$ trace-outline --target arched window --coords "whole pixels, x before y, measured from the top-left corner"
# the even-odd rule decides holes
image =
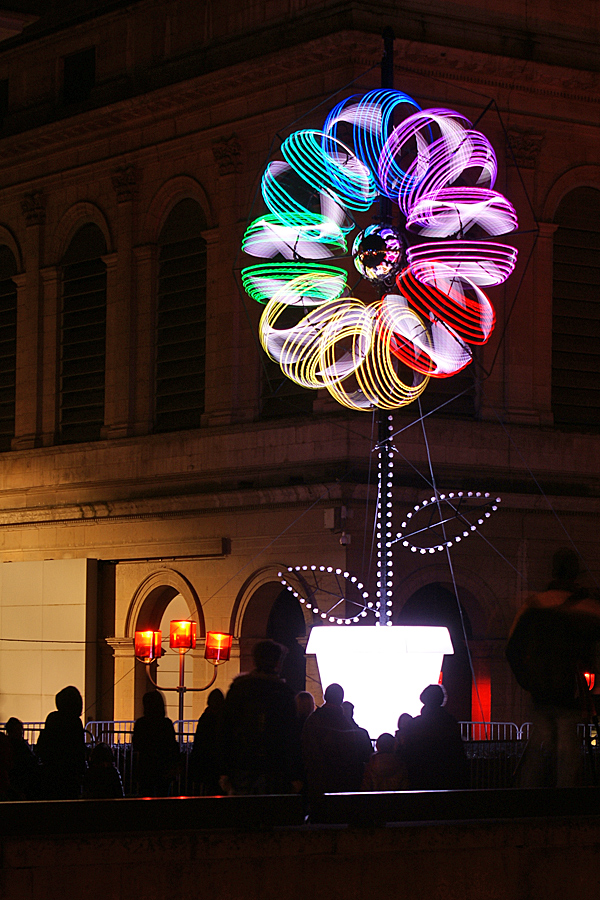
[[[7,246],[1,244],[0,249],[0,450],[10,450],[15,431],[15,394],[16,372],[16,337],[17,315],[17,288],[12,278],[17,272],[16,262],[12,252]]]
[[[597,430],[600,426],[600,190],[583,187],[572,191],[562,201],[555,216],[555,223],[558,227],[554,235],[552,369],[552,406],[555,424],[566,427]]]
[[[97,226],[91,223],[79,229],[73,238],[62,260],[61,356],[60,363],[59,420],[59,438],[62,443],[99,440],[104,420],[106,315],[106,267],[102,259],[106,252],[106,244],[103,234]]]
[[[155,431],[165,432],[199,427],[204,409],[206,317],[206,242],[202,236],[207,224],[201,207],[191,198],[179,202],[170,213],[159,237],[158,303],[157,318],[155,394]]]

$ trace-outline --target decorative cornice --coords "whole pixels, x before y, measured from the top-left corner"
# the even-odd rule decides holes
[[[43,191],[39,190],[30,192],[24,196],[21,202],[22,211],[26,219],[27,225],[41,225],[45,220],[45,197]]]
[[[212,147],[214,158],[221,176],[238,173],[242,171],[242,153],[240,140],[236,134],[233,134],[229,137],[223,137],[213,142]]]
[[[369,69],[380,63],[381,43],[379,36],[348,30],[261,57],[260,64],[254,59],[221,70],[217,80],[213,71],[184,82],[174,84],[48,125],[37,127],[25,133],[0,140],[0,161],[20,158],[54,146],[80,144],[87,136],[129,127],[137,120],[147,118],[155,121],[163,115],[172,116],[183,109],[198,108],[205,103],[208,87],[214,104],[224,102],[250,84],[257,93],[266,85],[305,78],[313,72],[345,66]],[[395,43],[396,81],[400,88],[403,74],[467,83],[517,92],[596,104],[600,103],[600,73],[578,70],[480,52],[397,39]]]

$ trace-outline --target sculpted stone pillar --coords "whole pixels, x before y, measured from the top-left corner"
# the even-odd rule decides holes
[[[135,670],[134,639],[127,637],[108,637],[105,642],[112,648],[115,660],[114,667],[114,681],[115,685],[114,704],[114,721],[133,720],[135,717]]]
[[[21,206],[26,222],[26,239],[24,243],[24,275],[14,278],[18,292],[15,434],[12,444],[13,449],[29,449],[40,445],[42,395],[44,376],[42,333],[43,312],[40,267],[42,263],[45,214],[45,198],[42,191],[35,191],[24,196]]]
[[[43,349],[42,353],[44,376],[42,386],[41,419],[41,445],[48,446],[54,444],[57,438],[60,366],[59,360],[60,344],[60,291],[61,269],[56,266],[50,266],[39,270],[42,284],[42,303],[43,309],[42,328]]]
[[[135,202],[137,190],[137,173],[132,165],[120,168],[113,174],[112,181],[117,197],[116,255],[114,261],[107,262],[107,316],[106,339],[105,420],[102,437],[123,437],[131,434],[133,385],[135,376],[135,334],[136,330],[135,287],[133,276],[133,256],[132,252]]]
[[[151,433],[154,419],[155,352],[156,338],[157,257],[158,250],[155,244],[133,247],[134,267],[134,277],[136,284],[137,318],[134,372],[134,401],[135,405],[133,418],[132,433],[136,435]]]
[[[119,428],[115,420],[117,412],[121,407],[118,401],[124,390],[123,381],[128,388],[129,383],[128,374],[128,354],[120,356],[118,351],[123,342],[119,334],[120,329],[127,330],[128,320],[127,315],[123,322],[119,322],[119,304],[116,298],[119,290],[118,285],[118,253],[103,255],[102,260],[106,267],[106,298],[107,302],[106,317],[105,381],[104,425],[101,431],[102,438],[117,437],[125,436],[125,432]]]
[[[554,420],[552,410],[552,317],[553,295],[553,238],[558,226],[553,223],[540,222],[538,238],[534,253],[533,262],[534,282],[533,303],[536,326],[536,339],[533,347],[534,369],[534,393],[536,406],[540,412],[540,424],[552,425]]]
[[[508,134],[508,143],[506,155],[506,195],[517,208],[520,218],[519,225],[524,234],[513,241],[510,233],[505,236],[507,245],[515,243],[519,251],[519,259],[515,272],[503,287],[494,289],[490,294],[497,313],[497,323],[492,340],[479,351],[484,370],[493,369],[489,378],[484,382],[480,413],[483,419],[494,419],[501,409],[506,421],[530,424],[545,424],[548,409],[540,392],[539,355],[544,353],[543,344],[545,338],[539,329],[540,297],[539,277],[544,277],[536,263],[539,244],[535,248],[533,258],[526,264],[535,237],[536,223],[532,207],[535,203],[536,169],[544,139],[542,134],[511,129]],[[499,236],[498,240],[501,244],[505,237]]]

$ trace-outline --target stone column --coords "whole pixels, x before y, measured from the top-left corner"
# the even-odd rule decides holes
[[[135,718],[135,670],[134,639],[127,637],[107,637],[105,642],[112,648],[115,660],[114,673],[115,684],[114,693],[114,721],[132,720]]]
[[[223,252],[219,228],[202,233],[207,245],[207,279],[205,385],[205,409],[203,417],[203,424],[213,425],[228,424],[232,421],[232,383],[236,378],[237,372],[232,371],[239,365],[237,354],[239,341],[238,314],[231,306],[239,301],[237,292],[226,300],[220,293],[223,288],[222,266]]]
[[[55,265],[39,270],[42,283],[42,301],[43,305],[42,328],[43,350],[42,354],[44,373],[42,388],[41,417],[41,445],[46,446],[53,445],[57,440],[59,408],[60,374],[60,291],[61,269]]]
[[[112,181],[117,197],[118,211],[116,233],[117,254],[114,261],[107,262],[107,312],[106,345],[105,422],[102,434],[107,438],[128,436],[131,432],[133,398],[136,321],[132,247],[133,243],[134,207],[137,190],[137,174],[133,166],[120,167],[113,175]]]
[[[42,354],[42,321],[43,313],[40,268],[43,257],[43,247],[45,212],[45,198],[42,191],[34,191],[24,196],[21,205],[26,221],[26,239],[24,245],[25,276],[14,278],[18,292],[15,434],[12,444],[13,449],[29,449],[40,445],[41,417],[41,401],[44,378],[44,368]]]
[[[534,386],[534,402],[540,414],[540,425],[552,425],[554,421],[551,402],[552,388],[552,348],[553,266],[553,238],[558,226],[553,223],[540,223],[538,237],[533,258],[533,270],[534,288],[532,300],[534,320],[536,324],[533,346]]]
[[[137,246],[133,249],[137,304],[137,331],[135,348],[134,409],[132,433],[138,435],[151,433],[154,421],[154,397],[156,342],[156,321],[158,249],[155,244]]]
[[[128,383],[128,356],[119,356],[118,351],[121,341],[118,333],[121,328],[127,329],[127,316],[124,322],[119,322],[118,310],[119,306],[116,297],[118,290],[118,253],[102,255],[102,260],[106,267],[106,331],[104,424],[101,430],[101,438],[126,436],[115,421],[119,406],[118,401],[119,386],[124,381]]]
[[[510,234],[506,234],[506,243],[515,245],[520,253],[516,271],[503,287],[492,289],[489,293],[497,312],[497,322],[494,335],[488,344],[480,349],[484,370],[490,368],[495,357],[494,368],[490,378],[484,382],[480,414],[482,418],[495,420],[498,410],[503,409],[507,421],[538,425],[544,417],[536,391],[536,366],[534,358],[540,342],[535,305],[537,287],[532,260],[525,269],[535,235],[536,221],[530,205],[535,202],[536,172],[544,135],[512,129],[508,133],[509,144],[506,155],[506,185],[501,188],[519,212],[519,228],[526,234],[513,240]],[[503,243],[504,237],[499,236],[498,240]]]

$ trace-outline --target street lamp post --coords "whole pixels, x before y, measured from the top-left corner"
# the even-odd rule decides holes
[[[196,647],[197,639],[197,624],[188,620],[172,620],[170,624],[169,647],[179,651],[179,684],[175,687],[160,686],[151,674],[149,667],[151,663],[160,659],[163,654],[162,647],[162,631],[136,631],[134,641],[135,655],[137,659],[146,665],[148,678],[158,689],[166,691],[177,691],[179,702],[178,714],[179,722],[179,743],[182,744],[183,738],[184,694],[189,691],[201,692],[210,688],[215,682],[217,675],[217,666],[229,660],[233,637],[228,633],[207,632],[205,644],[205,657],[214,667],[214,672],[210,681],[202,687],[185,687],[185,654]]]

